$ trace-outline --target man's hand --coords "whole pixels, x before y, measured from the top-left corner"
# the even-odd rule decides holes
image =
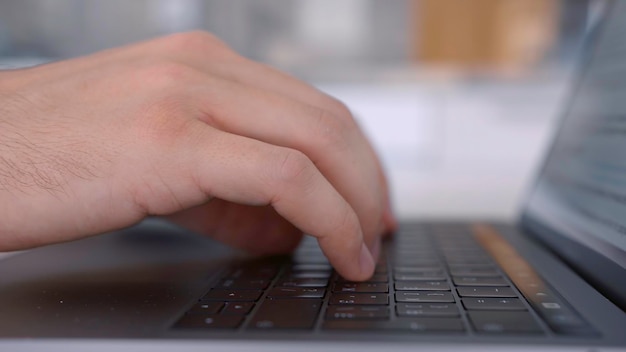
[[[196,32],[181,34],[30,69],[0,72],[0,250],[13,250],[74,239],[129,226],[151,215],[165,216],[180,225],[238,247],[261,254],[287,252],[297,245],[303,231],[316,237],[329,260],[344,277],[358,281],[371,276],[380,246],[380,235],[394,226],[384,176],[377,158],[344,104],[293,78],[237,55],[209,33]]]

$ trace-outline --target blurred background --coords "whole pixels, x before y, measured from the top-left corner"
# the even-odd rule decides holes
[[[376,147],[388,171],[396,209],[401,217],[454,218],[478,217],[508,220],[514,218],[547,147],[588,33],[597,23],[606,7],[604,0],[132,0],[0,0],[0,69],[26,66],[67,58],[174,32],[203,29],[214,33],[243,55],[279,68],[313,84],[346,102]]]

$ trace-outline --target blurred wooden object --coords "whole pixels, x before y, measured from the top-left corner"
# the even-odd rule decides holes
[[[413,17],[414,28],[413,55],[417,62],[438,65],[450,65],[471,69],[492,69],[510,71],[518,71],[531,66],[543,58],[557,38],[560,7],[560,0],[414,0]]]

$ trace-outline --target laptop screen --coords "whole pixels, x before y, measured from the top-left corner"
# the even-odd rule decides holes
[[[596,31],[589,57],[579,79],[577,88],[572,96],[551,150],[529,199],[525,211],[523,224],[540,224],[545,229],[534,232],[574,266],[589,274],[592,280],[622,295],[626,292],[626,173],[626,1],[614,3],[603,26]]]

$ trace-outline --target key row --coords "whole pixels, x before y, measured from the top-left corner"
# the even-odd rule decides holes
[[[407,304],[396,306],[399,318],[390,320],[387,307],[356,307],[330,306],[325,313],[326,320],[322,324],[323,330],[352,330],[403,331],[410,330],[416,332],[444,332],[449,333],[466,331],[455,305],[449,304]],[[300,299],[298,300],[269,300],[262,303],[255,315],[247,325],[248,329],[258,330],[293,329],[313,329],[323,301],[315,299]],[[528,312],[520,311],[495,312],[489,311],[469,311],[468,316],[471,324],[478,333],[541,333],[540,328]],[[244,315],[187,314],[175,325],[175,329],[199,330],[222,329],[236,329],[244,323]]]

